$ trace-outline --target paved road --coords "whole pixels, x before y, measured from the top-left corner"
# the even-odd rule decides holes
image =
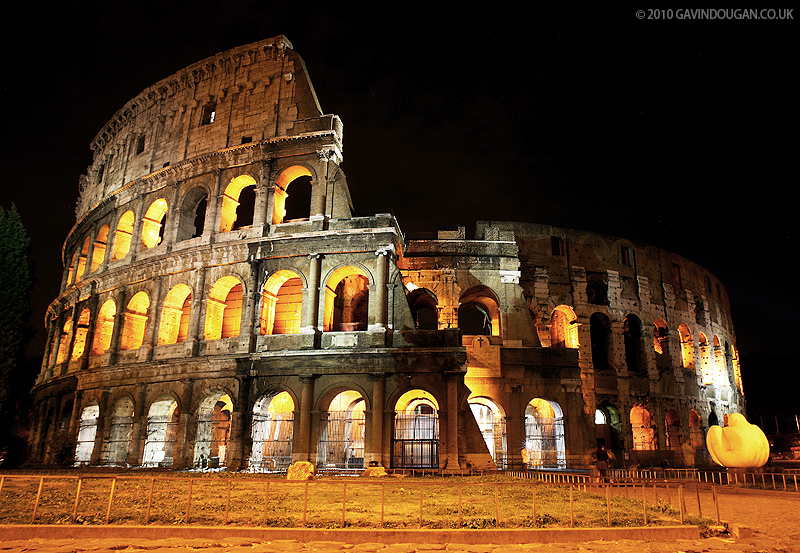
[[[31,551],[46,553],[108,552],[179,553],[277,553],[281,552],[304,553],[349,552],[412,553],[434,551],[446,551],[456,553],[551,553],[574,552],[607,553],[740,552],[744,553],[767,552],[800,553],[800,493],[745,490],[734,488],[718,488],[721,521],[752,528],[752,537],[735,539],[726,535],[702,539],[650,541],[622,540],[540,544],[500,545],[470,545],[441,543],[391,544],[372,543],[352,544],[320,541],[303,543],[293,540],[264,541],[250,538],[193,539],[173,538],[153,540],[109,538],[95,539],[35,539],[0,542],[0,551],[16,552]],[[715,515],[711,491],[703,490],[700,497],[704,515]],[[692,514],[697,511],[696,495],[687,494],[687,508]],[[436,533],[431,531],[431,541],[435,541]]]

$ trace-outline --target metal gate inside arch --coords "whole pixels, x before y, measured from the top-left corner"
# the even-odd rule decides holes
[[[393,442],[393,451],[392,466],[398,468],[439,468],[439,460],[438,449],[439,441],[439,426],[438,413],[431,405],[423,403],[417,405],[413,410],[397,413],[395,417],[395,436]]]

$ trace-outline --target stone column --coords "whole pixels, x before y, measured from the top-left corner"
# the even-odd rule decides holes
[[[311,426],[312,410],[314,391],[314,383],[315,375],[311,374],[301,374],[299,376],[301,383],[301,390],[300,407],[299,411],[295,411],[295,420],[298,421],[295,425],[295,431],[293,441],[292,462],[305,461],[311,461],[310,456]]]
[[[317,182],[312,187],[312,197],[310,213],[310,220],[315,221],[324,220],[327,196],[327,181],[329,162],[334,155],[333,149],[323,149],[317,150],[317,154],[320,165]]]
[[[147,383],[142,383],[139,392],[139,396],[136,401],[128,455],[127,459],[127,463],[134,466],[141,466],[144,441],[146,440],[147,424],[148,424],[147,417],[146,403],[148,387]]]
[[[365,452],[364,460],[368,467],[369,462],[374,461],[382,465],[384,434],[383,435],[384,421],[385,385],[385,373],[381,372],[369,374],[373,384],[371,407],[371,415],[369,433],[370,438],[368,448]]]
[[[99,412],[96,424],[96,431],[93,449],[90,461],[90,465],[100,465],[102,460],[102,449],[105,436],[105,426],[107,418],[108,405],[110,394],[110,389],[104,389],[101,394],[99,405]]]
[[[195,282],[193,294],[189,325],[187,332],[187,341],[191,341],[191,355],[196,357],[199,353],[199,345],[202,338],[202,333],[203,299],[205,295],[205,275],[206,269],[201,267],[196,270]]]
[[[125,303],[127,296],[127,287],[121,286],[115,300],[117,305],[116,310],[109,349],[109,366],[116,363],[122,331],[124,323]]]
[[[385,330],[387,325],[388,302],[387,285],[388,259],[392,251],[388,248],[383,248],[375,252],[377,258],[376,262],[377,266],[375,281],[375,299],[373,305],[373,312],[370,317],[373,321],[367,330]]]
[[[249,456],[249,432],[251,425],[251,421],[252,411],[250,403],[250,399],[251,377],[247,376],[239,379],[238,385],[239,387],[237,400],[234,406],[234,411],[231,418],[231,424],[229,444],[228,463],[227,465],[229,470],[237,470],[245,467]]]
[[[160,322],[160,317],[163,303],[161,299],[162,278],[157,276],[152,279],[154,282],[152,296],[150,299],[150,306],[148,310],[148,319],[142,346],[145,348],[144,357],[145,360],[151,360],[153,355],[153,348],[157,345],[158,333],[157,329]]]
[[[250,273],[249,280],[245,297],[243,303],[242,317],[240,323],[240,336],[249,338],[249,343],[248,352],[255,352],[256,338],[254,331],[255,326],[254,322],[257,299],[260,267],[260,262],[252,259],[249,263]]]
[[[135,218],[132,230],[130,247],[128,254],[132,256],[132,259],[135,259],[135,255],[141,250],[142,246],[141,232],[142,228],[144,213],[145,215],[144,204],[144,197],[142,196],[137,197],[138,205],[135,211]]]
[[[175,445],[176,449],[173,455],[173,465],[177,468],[185,468],[193,466],[193,448],[189,447],[190,442],[195,443],[191,438],[191,433],[193,425],[189,424],[197,418],[197,413],[192,411],[193,390],[194,380],[189,379],[185,381],[181,402],[176,444]]]
[[[463,376],[462,372],[447,374],[447,395],[446,414],[447,418],[446,423],[447,432],[446,437],[446,447],[445,458],[447,462],[447,468],[459,468],[458,458],[459,444],[458,437],[459,412],[458,397],[459,381]],[[441,456],[440,458],[440,467],[441,465]]]
[[[320,280],[322,254],[315,253],[309,255],[310,263],[308,285],[304,295],[304,304],[302,310],[302,316],[301,333],[306,334],[315,334],[320,328],[319,316]]]
[[[203,237],[214,235],[219,231],[219,219],[218,215],[221,196],[221,169],[214,170],[215,177],[215,181],[212,188],[212,192],[208,198],[207,203],[206,215],[204,224]]]

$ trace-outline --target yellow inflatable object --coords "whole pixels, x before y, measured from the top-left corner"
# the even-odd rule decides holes
[[[769,457],[769,443],[763,431],[758,427],[749,423],[742,414],[736,413],[728,415],[726,427],[710,426],[706,439],[707,448],[714,462],[725,467],[738,468],[751,468],[764,466]]]

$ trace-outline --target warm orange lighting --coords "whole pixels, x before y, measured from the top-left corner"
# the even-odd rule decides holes
[[[345,266],[334,271],[328,279],[325,291],[324,331],[353,330],[366,330],[368,308],[369,280],[363,270],[352,266]]]
[[[125,350],[137,349],[143,345],[145,329],[147,324],[150,301],[147,293],[142,291],[134,295],[128,304],[124,316],[124,322],[122,334],[120,341],[120,349]]]
[[[260,334],[294,334],[299,333],[302,308],[303,284],[301,279],[294,272],[287,270],[281,270],[271,275],[265,284],[262,299],[262,308],[260,324]]]
[[[83,354],[85,350],[87,333],[89,328],[90,318],[90,310],[87,308],[81,312],[76,329],[74,344],[71,359],[79,359]]]
[[[103,304],[96,319],[94,341],[92,349],[92,355],[98,355],[104,353],[110,346],[113,330],[115,314],[116,314],[116,304],[112,299],[108,299]]]
[[[291,182],[297,178],[303,176],[313,177],[311,173],[307,168],[300,166],[292,166],[283,170],[276,180],[273,197],[273,205],[272,224],[279,224],[283,222],[286,215],[285,203],[288,196],[288,188]]]
[[[115,233],[113,250],[112,261],[122,259],[129,253],[133,230],[133,226],[135,217],[133,211],[126,211],[120,219]]]
[[[161,241],[160,236],[166,213],[168,209],[168,205],[165,199],[161,198],[156,200],[151,204],[146,213],[142,222],[142,228],[141,235],[142,243],[145,248],[151,248],[158,245]]]
[[[579,327],[577,317],[574,312],[570,307],[563,305],[559,305],[553,312],[551,319],[551,342],[550,347],[564,347],[574,349],[579,348],[579,335],[578,331]]]
[[[109,225],[103,225],[99,230],[94,244],[90,272],[94,272],[105,259],[109,229]]]
[[[642,404],[637,404],[631,409],[630,416],[630,421],[633,437],[633,449],[643,451],[656,450],[655,437],[655,425],[653,419],[652,414],[648,408]]]
[[[212,286],[207,303],[207,308],[204,335],[205,341],[238,336],[240,328],[242,303],[242,286],[238,278],[230,275],[221,278]]]
[[[185,284],[181,283],[173,287],[168,293],[163,302],[161,323],[158,340],[159,345],[176,343],[181,342],[186,339],[191,308],[191,289]],[[181,337],[181,330],[183,330],[183,334]]]
[[[695,368],[695,360],[692,333],[686,324],[681,324],[678,328],[681,345],[682,368],[694,370]]]
[[[237,218],[237,209],[239,206],[239,198],[242,190],[250,186],[255,186],[256,182],[254,178],[248,175],[242,175],[233,179],[227,186],[223,195],[222,201],[220,223],[220,228],[219,232],[228,232],[233,229]]]

